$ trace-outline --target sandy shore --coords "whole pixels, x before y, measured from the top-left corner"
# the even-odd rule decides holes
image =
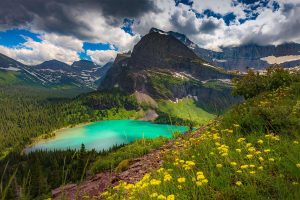
[[[43,134],[37,137],[31,139],[31,143],[25,146],[26,147],[22,150],[21,154],[25,153],[25,150],[32,147],[33,146],[39,143],[48,141],[56,137],[58,134],[67,129],[73,128],[77,128],[88,125],[93,123],[95,122],[85,122],[87,123],[82,123],[75,125],[71,125],[61,128],[55,130],[50,133],[46,134]],[[48,138],[43,138],[46,137]]]

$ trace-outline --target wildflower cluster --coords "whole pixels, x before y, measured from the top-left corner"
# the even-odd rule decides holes
[[[137,184],[121,183],[110,191],[101,195],[108,199],[117,199],[120,197],[126,197],[126,199],[198,199],[201,197],[216,199],[229,185],[232,192],[232,198],[240,199],[247,198],[253,198],[260,192],[267,186],[269,191],[274,191],[281,190],[280,194],[286,197],[298,191],[300,177],[294,174],[299,174],[300,166],[300,161],[291,163],[291,171],[285,173],[281,168],[283,160],[287,163],[292,159],[285,159],[284,154],[278,150],[285,145],[279,136],[271,133],[265,135],[261,135],[254,133],[247,136],[241,135],[238,131],[239,125],[235,125],[232,129],[221,129],[217,125],[197,135],[192,133],[191,138],[181,139],[174,143],[184,149],[167,152],[164,161],[164,167],[144,176]],[[289,154],[293,153],[297,156],[300,149],[297,140],[291,142],[294,148],[287,149]]]

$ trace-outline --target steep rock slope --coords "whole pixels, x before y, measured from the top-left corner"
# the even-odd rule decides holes
[[[187,96],[191,96],[201,104],[206,107],[212,108],[218,106],[225,107],[236,100],[230,94],[230,86],[227,81],[235,76],[220,68],[213,65],[200,58],[188,47],[172,35],[161,32],[151,30],[148,34],[143,37],[135,46],[131,54],[127,53],[118,55],[112,67],[108,72],[99,87],[100,90],[105,90],[117,87],[123,91],[130,93],[137,91],[149,95],[154,98],[159,99],[168,99],[175,100],[178,98],[183,98]],[[221,83],[222,88],[213,87]]]
[[[104,66],[100,66],[90,61],[84,60],[75,61],[71,66],[63,62],[56,60],[52,60],[46,61],[38,65],[33,66],[29,66],[21,63],[0,53],[0,84],[21,85],[31,85],[54,88],[86,88],[87,90],[96,89],[99,83],[101,78],[105,75],[109,68],[111,67],[112,63],[108,63]]]
[[[171,31],[167,32],[154,28],[151,29],[152,32],[159,32],[163,34],[170,35],[176,38],[192,50],[196,54],[203,59],[223,68],[230,70],[240,70],[245,71],[247,67],[258,69],[262,69],[267,67],[274,63],[280,64],[285,67],[294,67],[300,65],[300,44],[294,43],[287,43],[281,44],[277,46],[273,45],[269,45],[263,46],[254,44],[250,44],[234,47],[222,47],[220,52],[210,50],[199,47],[183,34]],[[272,62],[265,58],[274,57]],[[293,59],[289,58],[292,55]]]

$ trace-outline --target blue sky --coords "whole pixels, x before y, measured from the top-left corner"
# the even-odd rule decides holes
[[[16,0],[15,5],[7,4],[5,0],[0,0],[0,52],[27,64],[35,64],[50,59],[59,59],[68,63],[80,59],[87,59],[102,64],[113,59],[118,52],[128,51],[153,27],[168,31],[175,31],[185,34],[194,42],[204,48],[218,50],[223,46],[236,46],[251,43],[263,45],[272,44],[278,44],[286,42],[300,42],[300,23],[297,19],[300,15],[300,3],[296,0],[212,0],[145,0],[135,1],[129,0],[127,5],[120,0],[100,2],[96,0],[83,2],[79,0],[66,0],[62,2],[58,0],[51,0],[51,5],[68,7],[68,9],[49,10],[48,2],[33,0],[22,1]],[[33,9],[30,3],[42,9]],[[76,14],[80,8],[80,15]]]

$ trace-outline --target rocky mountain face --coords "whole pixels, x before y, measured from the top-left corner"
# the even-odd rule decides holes
[[[72,65],[69,65],[65,63],[55,60],[50,60],[52,61],[47,61],[39,65],[35,66],[36,70],[40,73],[47,77],[47,79],[52,81],[53,82],[59,82],[59,81],[62,77],[66,77],[71,78],[77,81],[79,84],[89,88],[93,89],[97,88],[100,78],[104,76],[111,65],[111,63],[109,63],[102,67],[90,61],[84,60],[75,61]]]
[[[245,71],[247,67],[257,69],[262,69],[267,67],[275,63],[280,64],[285,67],[292,67],[300,65],[300,44],[292,43],[286,43],[288,44],[277,45],[279,46],[270,45],[266,46],[252,45],[248,45],[237,47],[230,47],[222,48],[222,52],[210,52],[211,61],[218,65],[227,69],[236,69],[240,70]],[[294,55],[296,60],[291,60],[289,57]]]
[[[161,98],[174,100],[190,96],[207,107],[211,108],[229,103],[234,102],[234,98],[230,95],[230,79],[236,75],[228,73],[223,69],[215,66],[198,57],[192,50],[172,35],[161,32],[151,30],[148,34],[143,37],[135,46],[131,54],[119,54],[116,59],[113,65],[104,78],[99,87],[100,90],[108,90],[117,87],[121,90],[130,93],[138,92],[149,95],[153,98],[157,99]]]
[[[294,43],[288,43],[282,44],[277,46],[273,45],[262,46],[254,44],[245,45],[237,47],[222,47],[220,52],[210,50],[201,48],[190,40],[183,34],[171,31],[169,32],[165,32],[158,29],[152,28],[151,31],[154,32],[159,32],[162,34],[171,35],[176,38],[192,50],[197,55],[205,60],[223,68],[229,70],[238,70],[245,71],[248,67],[256,69],[263,69],[275,63],[280,64],[285,67],[294,67],[300,65],[300,44]]]
[[[106,74],[107,70],[111,67],[112,63],[108,63],[102,67],[90,61],[84,60],[77,61],[70,65],[60,61],[54,60],[46,61],[38,65],[34,66],[28,66],[21,63],[2,54],[0,54],[0,73],[10,73],[10,75],[14,77],[13,84],[25,84],[41,86],[48,87],[70,87],[79,88],[96,89],[99,82],[102,77]]]

